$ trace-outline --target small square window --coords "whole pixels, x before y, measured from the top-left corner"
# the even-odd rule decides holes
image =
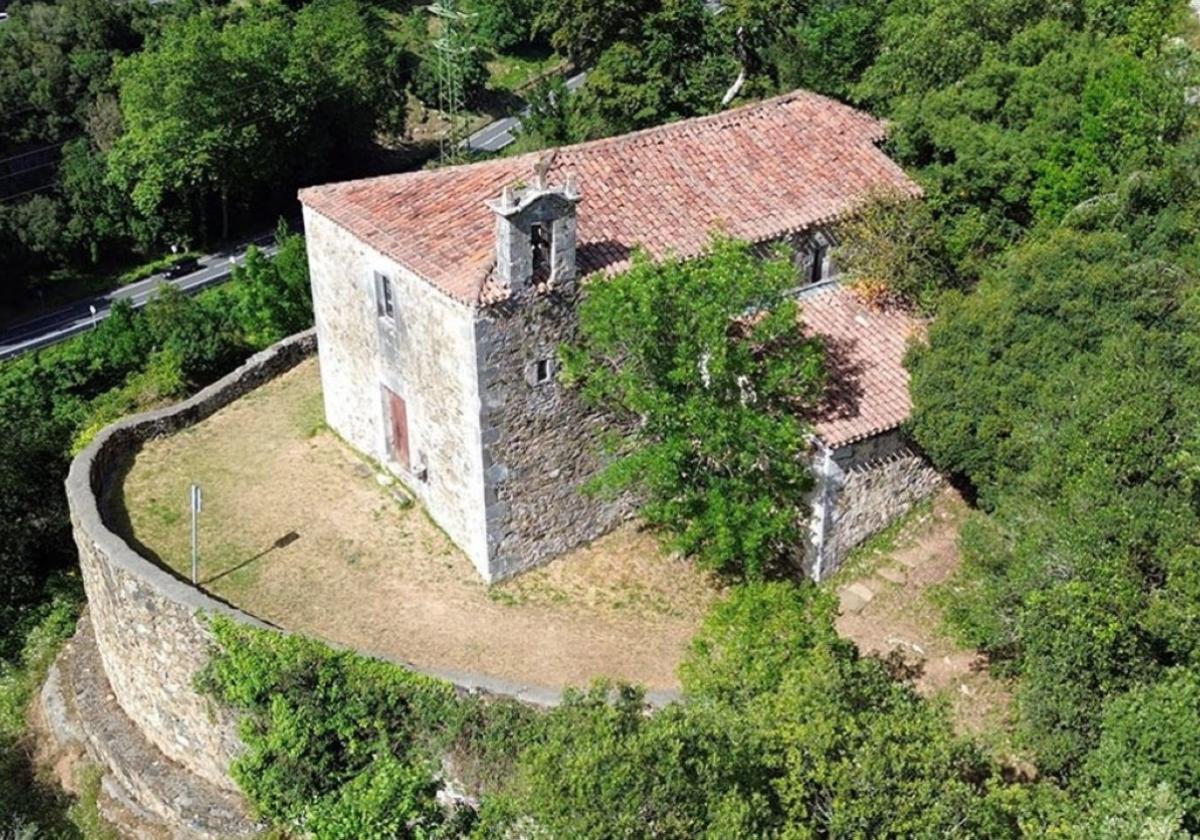
[[[551,380],[553,370],[552,361],[549,359],[542,359],[537,361],[535,365],[534,377],[535,384],[543,384]]]
[[[375,273],[377,310],[379,317],[390,319],[394,318],[394,299],[392,283],[389,277],[379,273]]]

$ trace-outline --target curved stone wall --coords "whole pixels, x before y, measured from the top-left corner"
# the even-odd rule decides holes
[[[263,628],[266,624],[211,597],[136,553],[123,539],[108,529],[99,502],[144,440],[172,433],[200,421],[234,400],[298,364],[316,350],[316,332],[309,330],[280,342],[252,357],[235,371],[185,401],[171,407],[126,418],[104,429],[73,462],[65,484],[97,648],[115,699],[144,736],[167,757],[221,789],[236,791],[228,766],[241,749],[232,715],[194,690],[193,677],[207,660],[210,637],[201,614],[220,613]]]

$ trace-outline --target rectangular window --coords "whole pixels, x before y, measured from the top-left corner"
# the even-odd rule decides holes
[[[394,300],[392,282],[387,276],[377,272],[375,275],[377,311],[379,317],[384,317],[390,319],[394,318]]]
[[[537,360],[535,366],[534,379],[536,384],[542,384],[550,381],[552,374],[552,362],[548,359]]]
[[[552,231],[549,223],[539,222],[531,225],[532,273],[534,283],[544,282],[550,279],[552,250]]]

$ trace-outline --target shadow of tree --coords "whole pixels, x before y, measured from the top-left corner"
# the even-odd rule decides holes
[[[828,381],[814,418],[817,422],[856,417],[859,413],[864,391],[862,383],[863,366],[856,358],[857,341],[847,338],[822,337]]]

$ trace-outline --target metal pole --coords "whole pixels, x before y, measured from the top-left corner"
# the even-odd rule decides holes
[[[200,485],[193,484],[190,488],[191,530],[191,552],[192,556],[191,575],[193,585],[198,585],[198,517],[200,510]]]

